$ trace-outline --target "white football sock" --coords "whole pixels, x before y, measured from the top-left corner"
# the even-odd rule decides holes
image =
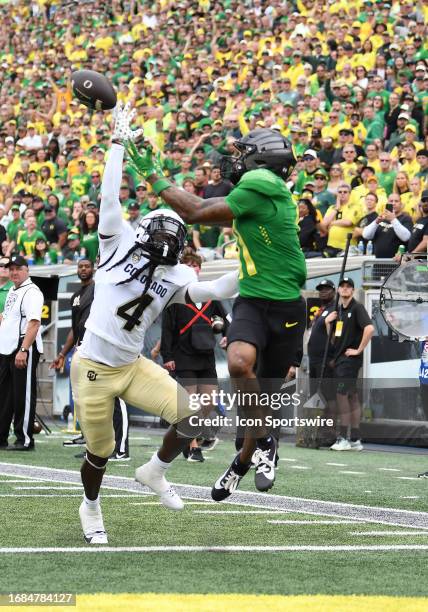
[[[89,500],[84,494],[84,499],[85,503],[89,509],[94,510],[100,509],[99,508],[100,504],[100,500],[99,495],[96,500]]]
[[[150,461],[153,465],[164,470],[166,470],[171,464],[172,463],[165,462],[159,459],[157,453],[154,453]]]

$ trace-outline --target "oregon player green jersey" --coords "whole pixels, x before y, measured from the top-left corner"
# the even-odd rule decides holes
[[[235,218],[233,228],[238,243],[241,268],[239,284],[240,295],[244,297],[255,297],[273,300],[297,300],[300,296],[300,290],[306,279],[306,262],[299,244],[296,206],[287,187],[282,179],[268,169],[257,169],[245,173],[236,186],[226,198]]]

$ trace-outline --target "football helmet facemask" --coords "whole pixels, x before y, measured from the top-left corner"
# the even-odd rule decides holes
[[[173,211],[154,211],[146,215],[139,224],[135,232],[135,239],[139,246],[152,262],[159,264],[172,265],[176,265],[179,261],[186,242],[187,228],[184,222],[178,214]]]
[[[230,181],[236,185],[245,172],[256,169],[263,168],[270,170],[284,179],[287,179],[296,163],[291,144],[285,137],[276,130],[261,128],[251,131],[244,137],[234,143],[234,147],[238,150],[239,154],[235,156],[223,156],[220,165],[222,177]]]

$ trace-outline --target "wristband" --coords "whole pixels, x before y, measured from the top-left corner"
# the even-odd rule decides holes
[[[153,191],[158,195],[164,190],[171,187],[172,186],[168,180],[164,178],[160,178],[162,179],[157,180],[152,186]]]

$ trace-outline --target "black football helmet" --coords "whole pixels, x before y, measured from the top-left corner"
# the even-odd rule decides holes
[[[239,156],[224,156],[220,163],[222,177],[230,181],[234,184],[238,183],[245,172],[256,169],[263,168],[270,170],[284,179],[288,178],[296,162],[293,152],[291,143],[276,130],[264,128],[260,128],[251,131],[245,136],[234,143],[235,148],[239,151]]]

